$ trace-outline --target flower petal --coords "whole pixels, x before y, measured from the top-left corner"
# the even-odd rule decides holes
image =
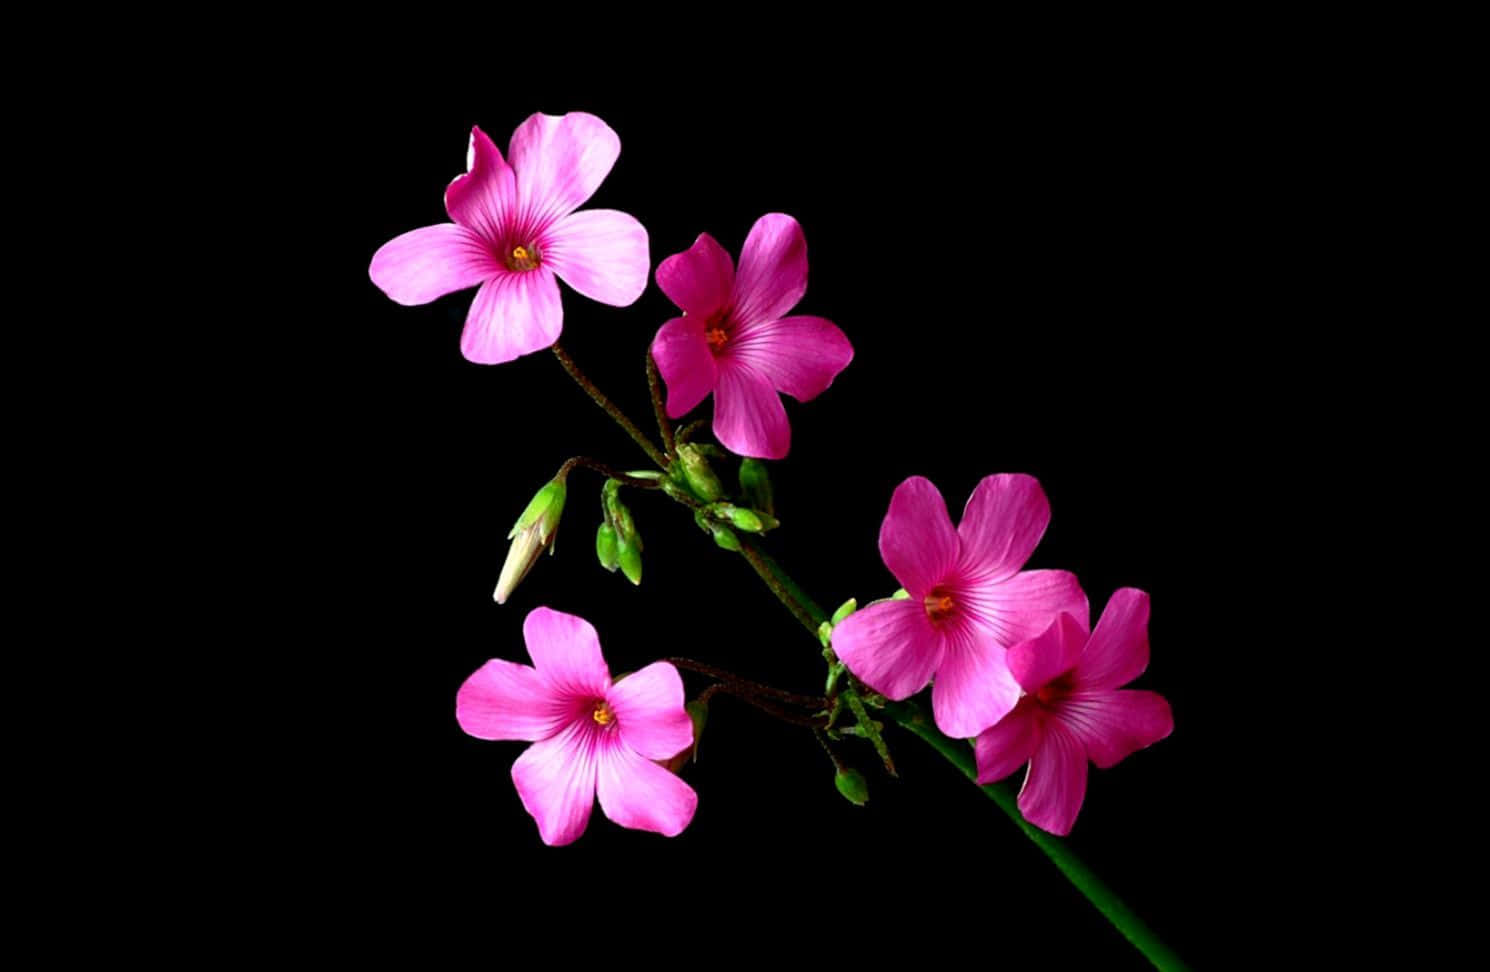
[[[676,306],[693,317],[705,318],[726,307],[730,299],[735,276],[733,262],[727,251],[709,234],[703,232],[689,249],[666,257],[657,268],[656,277],[659,287]]]
[[[1081,743],[1072,732],[1056,721],[1048,721],[1045,725],[1018,798],[1019,809],[1027,821],[1051,833],[1063,836],[1069,833],[1083,803],[1087,779],[1087,758]]]
[[[790,447],[790,428],[784,408],[774,387],[766,376],[739,362],[720,362],[715,393],[714,434],[721,444],[737,455],[767,459],[779,459],[786,456]]]
[[[544,843],[554,847],[571,843],[584,832],[595,800],[597,765],[595,733],[582,722],[573,722],[560,734],[532,745],[517,759],[512,768],[512,778],[523,806],[536,821]]]
[[[559,732],[567,722],[566,706],[556,698],[534,668],[500,659],[491,659],[468,678],[457,692],[456,719],[466,733],[480,739],[533,741],[547,738]]]
[[[675,836],[688,826],[696,811],[698,799],[694,790],[674,774],[632,750],[622,740],[602,748],[599,761],[598,794],[601,806],[607,817],[621,826]]]
[[[942,637],[933,629],[922,604],[914,600],[887,600],[871,604],[840,622],[832,631],[832,646],[836,655],[855,676],[875,690],[894,700],[904,699],[923,689],[942,663],[945,649]]]
[[[616,210],[597,209],[573,213],[561,219],[544,234],[546,246],[541,258],[565,283],[586,297],[613,306],[627,306],[636,301],[645,290],[650,268],[648,237],[645,229],[633,216]]]
[[[693,743],[693,722],[684,707],[685,700],[683,683],[675,667],[668,662],[656,662],[615,682],[607,693],[607,701],[615,715],[622,743],[647,759],[668,759]]]
[[[528,652],[539,674],[549,686],[570,696],[604,698],[610,686],[610,676],[602,654],[598,636],[592,625],[581,617],[539,606],[529,613],[524,622],[524,637]]]
[[[1006,650],[983,636],[964,631],[945,638],[945,653],[934,677],[932,699],[935,722],[943,733],[953,738],[972,738],[1007,715],[1019,701],[1021,691],[1005,661]]]
[[[743,246],[733,289],[735,322],[743,326],[781,318],[800,301],[806,290],[808,269],[805,237],[797,220],[784,214],[772,213],[761,217],[753,226]]]
[[[1139,690],[1077,692],[1061,702],[1057,709],[1058,716],[1080,739],[1092,761],[1102,768],[1108,768],[1135,752],[1169,736],[1174,728],[1172,712],[1167,700],[1153,691]]]
[[[673,418],[682,416],[700,403],[715,389],[718,379],[716,364],[705,337],[703,320],[695,318],[674,318],[662,326],[654,339],[651,351],[667,389],[667,414]]]
[[[1009,646],[1032,639],[1043,633],[1062,612],[1072,615],[1084,632],[1088,627],[1089,610],[1086,596],[1074,574],[1056,570],[1022,571],[1000,582],[970,584],[962,591],[971,618],[992,635],[999,644]]]
[[[445,198],[446,211],[454,221],[477,232],[493,244],[500,242],[508,223],[515,217],[517,192],[514,172],[503,158],[499,149],[479,127],[473,127],[467,154],[468,173],[457,177],[447,187]]]
[[[915,476],[905,480],[896,489],[881,527],[878,543],[883,562],[909,594],[918,608],[923,608],[924,598],[933,587],[945,581],[955,564],[958,552],[958,539],[943,499],[936,486],[924,477]]]
[[[1030,704],[1023,703],[977,737],[975,745],[978,784],[989,784],[1006,778],[1030,760],[1039,741],[1036,722]]]
[[[557,341],[562,329],[562,310],[557,282],[547,267],[525,272],[501,272],[482,285],[468,313],[461,339],[462,354],[470,361],[483,364],[503,363],[548,347]]]
[[[801,401],[809,401],[827,389],[836,377],[852,360],[853,348],[841,330],[831,322],[821,317],[795,316],[740,328],[729,344],[731,355],[742,360],[771,379],[775,387]]]
[[[1124,588],[1116,591],[1109,600],[1077,666],[1077,682],[1083,688],[1098,689],[1117,688],[1133,680],[1147,668],[1150,652],[1147,628],[1150,615],[1150,598],[1146,592],[1133,588]]]
[[[596,116],[581,112],[572,112],[561,116],[536,113],[522,123],[512,135],[508,154],[516,179],[520,225],[536,230],[546,227],[579,207],[593,194],[610,171],[619,155],[620,141],[615,132]]]
[[[1007,656],[1008,668],[1019,685],[1028,693],[1035,693],[1060,676],[1072,670],[1077,663],[1088,635],[1071,615],[1063,613],[1035,638],[1020,642],[1009,649]]]
[[[1001,580],[1011,576],[1024,566],[1047,528],[1050,518],[1049,502],[1037,479],[1026,474],[1000,474],[983,478],[967,502],[958,531],[962,544],[962,563],[965,571],[991,581]]]
[[[439,224],[413,230],[394,238],[376,251],[369,267],[370,278],[388,297],[405,306],[424,304],[446,294],[478,285],[501,271],[482,238],[466,228],[453,224]]]

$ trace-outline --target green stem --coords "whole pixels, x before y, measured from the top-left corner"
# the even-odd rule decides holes
[[[575,362],[559,344],[555,343],[552,347],[552,351],[571,378],[626,432],[661,469],[667,469],[668,459],[606,395],[580,370]]]
[[[1046,855],[1084,896],[1150,961],[1160,970],[1185,970],[1189,967],[1088,867],[1075,855],[1065,841],[1028,823],[1018,811],[1015,795],[1006,783],[979,786]],[[966,741],[954,740],[938,731],[929,717],[914,703],[889,703],[885,711],[899,724],[923,740],[976,783],[977,773],[974,753]]]
[[[816,639],[820,623],[828,616],[791,581],[774,561],[748,541],[742,539],[740,552],[770,589],[787,608]]]
[[[646,371],[654,413],[666,454],[671,458],[675,453],[675,445],[672,427],[666,415],[658,368],[649,346],[646,357]]]

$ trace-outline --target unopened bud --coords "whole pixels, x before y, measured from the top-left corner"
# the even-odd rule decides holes
[[[641,551],[639,545],[630,542],[618,536],[618,560],[619,566],[624,576],[635,585],[640,585],[642,573]]]
[[[831,618],[831,623],[835,626],[840,623],[846,618],[855,612],[857,608],[857,600],[852,598],[843,603],[834,613]]]
[[[619,566],[618,540],[615,529],[608,523],[602,523],[597,531],[596,544],[597,557],[602,567],[608,571],[614,572]]]
[[[857,806],[862,806],[866,804],[868,799],[867,781],[858,770],[851,768],[840,769],[836,774],[834,782],[841,795],[850,802]]]
[[[494,594],[495,602],[502,604],[535,564],[539,555],[552,544],[562,513],[566,495],[566,487],[563,479],[554,479],[537,492],[507,536],[511,543]]]
[[[774,515],[774,501],[772,487],[765,463],[755,457],[742,460],[739,470],[739,481],[744,499],[753,509]]]
[[[709,512],[716,517],[727,520],[738,529],[753,533],[760,533],[764,531],[765,526],[760,516],[754,511],[727,503],[715,503],[709,508]]]
[[[681,469],[684,480],[697,497],[707,502],[719,500],[724,494],[723,486],[703,455],[698,445],[685,444],[677,447],[678,464]]]

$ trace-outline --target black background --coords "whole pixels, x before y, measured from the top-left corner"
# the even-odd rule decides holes
[[[366,279],[375,248],[404,230],[445,220],[442,190],[463,169],[469,126],[479,123],[500,147],[530,112],[593,111],[620,134],[620,161],[587,206],[626,210],[648,227],[653,265],[709,231],[734,255],[760,214],[785,211],[802,222],[809,247],[810,285],[798,312],[829,317],[851,338],[856,357],[827,393],[807,405],[788,401],[793,451],[772,469],[782,524],[767,547],[824,606],[887,595],[896,585],[877,555],[876,535],[894,485],[917,473],[937,482],[955,516],[983,475],[1020,471],[1040,477],[1054,519],[1030,566],[1075,570],[1099,613],[1114,588],[1137,586],[1153,594],[1151,670],[1137,683],[1170,699],[1177,724],[1172,737],[1092,777],[1070,844],[1182,955],[1201,967],[1233,957],[1265,903],[1221,905],[1259,867],[1248,836],[1268,755],[1247,731],[1247,658],[1263,647],[1265,620],[1242,608],[1255,593],[1254,551],[1271,543],[1252,506],[1276,442],[1269,430],[1278,377],[1259,378],[1254,355],[1273,319],[1260,293],[1286,240],[1261,243],[1275,163],[1289,152],[1286,132],[1259,137],[1250,108],[1222,85],[1087,78],[1078,90],[982,91],[911,99],[894,76],[879,83],[804,91],[787,84],[743,84],[726,95],[685,84],[499,84],[441,99],[351,99],[334,113],[354,149],[328,166],[306,240],[336,310],[315,325],[333,355],[316,375],[309,457],[334,473],[313,495],[305,559],[322,619],[304,682],[325,724],[309,744],[300,836],[318,847],[339,892],[352,889],[381,915],[448,899],[482,913],[482,937],[528,932],[539,921],[607,938],[655,933],[722,953],[830,953],[846,942],[943,950],[971,941],[999,960],[1022,948],[1053,959],[1141,969],[1143,961],[987,799],[914,738],[891,736],[901,779],[886,779],[867,747],[844,747],[870,780],[870,805],[853,808],[833,790],[831,766],[809,736],[726,698],[714,704],[699,763],[685,772],[701,799],[693,824],[676,840],[619,829],[596,808],[584,837],[568,848],[545,848],[510,784],[509,767],[525,744],[481,742],[462,735],[452,715],[456,687],[488,657],[524,660],[521,620],[537,604],[579,614],[596,625],[613,672],[688,654],[786,688],[813,692],[823,677],[818,649],[738,558],[719,550],[660,495],[630,500],[647,548],[639,589],[595,564],[598,476],[575,472],[555,558],[545,558],[504,607],[491,600],[512,520],[568,455],[639,469],[646,460],[544,352],[493,368],[466,363],[457,346],[470,292],[411,309],[393,304]],[[637,304],[618,310],[564,292],[564,345],[603,389],[650,430],[642,354],[673,308],[652,282]]]

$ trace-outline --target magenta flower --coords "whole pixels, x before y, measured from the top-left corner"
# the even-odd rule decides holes
[[[691,822],[698,800],[693,789],[654,761],[673,757],[693,743],[693,724],[685,709],[682,680],[673,665],[659,661],[612,683],[594,627],[580,618],[539,606],[524,621],[524,638],[535,668],[493,658],[468,678],[457,693],[456,716],[463,731],[480,739],[534,741],[514,763],[511,774],[524,808],[536,820],[542,840],[553,847],[570,843],[583,834],[597,795],[605,815],[621,826],[675,836]]]
[[[728,253],[707,233],[699,235],[692,248],[664,259],[657,271],[658,286],[685,314],[664,324],[653,341],[652,353],[667,387],[667,413],[676,419],[715,393],[714,433],[719,442],[737,455],[771,459],[783,458],[790,449],[790,428],[778,391],[805,402],[822,393],[851,361],[854,349],[839,328],[823,317],[783,315],[800,301],[807,287],[806,239],[795,218],[774,212],[761,217],[752,228],[743,247],[738,274]]]
[[[934,679],[932,701],[935,720],[942,732],[955,738],[971,738],[1006,715],[1017,704],[1021,689],[1005,662],[1006,648],[1040,634],[1062,611],[1086,618],[1087,599],[1073,573],[1052,570],[1020,571],[1044,533],[1050,518],[1049,504],[1037,480],[1029,475],[1001,474],[983,478],[968,501],[960,525],[954,530],[941,494],[928,479],[913,476],[896,488],[878,538],[883,561],[908,593],[908,599],[879,601],[849,616],[832,630],[832,646],[839,659],[866,685],[894,700],[905,699]]]
[[[1014,710],[975,740],[979,784],[1002,780],[1028,761],[1029,767],[1017,804],[1030,823],[1061,836],[1069,833],[1085,796],[1088,759],[1106,769],[1133,753],[1169,736],[1174,726],[1168,701],[1153,691],[1119,689],[1145,671],[1149,658],[1147,627],[1150,610],[1148,593],[1128,587],[1114,592],[1095,630],[1088,636],[1086,623],[1065,613],[1038,637],[1013,647],[1008,654],[1008,666],[1026,693]]]
[[[574,211],[594,193],[617,159],[621,145],[615,132],[594,115],[576,112],[560,116],[533,114],[516,129],[509,145],[508,162],[482,129],[472,128],[466,173],[453,180],[445,192],[446,210],[454,222],[424,227],[396,237],[376,251],[369,270],[372,281],[397,303],[408,305],[424,304],[446,294],[480,285],[464,325],[460,346],[466,359],[483,364],[503,363],[555,344],[563,326],[557,277],[584,296],[613,306],[631,305],[645,290],[650,262],[647,233],[635,217],[613,210]]]

